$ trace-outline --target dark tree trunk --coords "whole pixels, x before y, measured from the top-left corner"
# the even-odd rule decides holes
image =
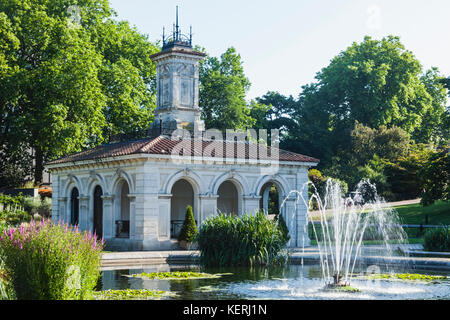
[[[44,168],[43,164],[44,162],[44,158],[42,150],[38,147],[35,150],[35,161],[34,180],[36,185],[38,185],[42,183],[43,181],[43,174]]]

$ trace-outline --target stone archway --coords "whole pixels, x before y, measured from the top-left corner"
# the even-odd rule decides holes
[[[103,195],[103,191],[101,186],[97,185],[94,189],[93,196],[93,231],[97,236],[98,239],[101,239],[103,236],[103,201],[102,197]]]
[[[260,202],[260,209],[270,216],[277,215],[280,213],[280,207],[282,200],[282,194],[277,185],[271,181],[265,183],[261,189],[260,194],[261,197]]]
[[[173,184],[171,191],[172,197],[171,196],[170,215],[170,234],[171,238],[177,238],[178,236],[185,218],[186,208],[189,204],[192,208],[194,213],[194,219],[196,216],[196,208],[194,199],[195,195],[194,189],[190,182],[184,179],[181,179]]]
[[[70,198],[70,223],[73,227],[79,224],[79,193],[78,188],[74,187],[72,190]]]
[[[238,189],[232,181],[228,180],[222,183],[219,187],[217,192],[218,196],[217,201],[217,208],[218,212],[228,215],[240,215],[240,206],[239,201],[240,197]]]
[[[130,192],[130,188],[128,183],[125,179],[121,179],[117,185],[115,199],[117,199],[117,203],[115,205],[115,236],[118,238],[130,238],[130,228],[131,202],[129,196]]]

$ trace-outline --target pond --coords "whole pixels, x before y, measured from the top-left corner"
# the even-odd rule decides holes
[[[282,267],[260,268],[237,267],[233,268],[207,269],[194,265],[169,265],[165,264],[146,266],[142,268],[130,269],[104,270],[98,288],[102,290],[115,289],[146,289],[163,291],[169,293],[161,299],[192,300],[220,300],[235,299],[282,300],[359,299],[404,300],[429,299],[450,300],[450,272],[443,272],[401,269],[395,270],[374,270],[380,272],[412,273],[417,274],[446,276],[446,279],[420,281],[420,280],[371,279],[367,276],[371,268],[361,267],[356,270],[351,281],[351,287],[359,288],[360,292],[345,292],[325,291],[320,265],[297,265],[293,264]],[[160,280],[129,277],[134,274],[170,271],[189,271],[202,272],[219,275],[215,278],[175,280]]]

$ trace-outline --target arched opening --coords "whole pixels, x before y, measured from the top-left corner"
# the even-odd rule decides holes
[[[72,189],[70,200],[70,224],[74,226],[79,224],[79,192],[77,188],[76,187]]]
[[[269,183],[264,184],[260,192],[261,199],[260,202],[260,209],[266,213],[269,217],[273,218],[279,214],[280,212],[281,197],[281,193],[279,189],[276,184],[272,182],[267,182]]]
[[[218,194],[217,205],[218,212],[229,215],[239,215],[239,194],[237,189],[235,185],[232,181],[225,181],[219,186],[217,194]]]
[[[93,205],[93,230],[96,234],[99,239],[102,238],[103,234],[103,201],[102,197],[103,193],[102,189],[100,186],[96,186],[94,190]]]
[[[170,227],[171,234],[171,238],[177,238],[181,229],[185,216],[187,206],[189,205],[193,208],[194,216],[195,218],[196,214],[196,208],[194,204],[194,190],[191,184],[187,180],[181,179],[176,182],[173,186],[171,190],[172,197],[171,200],[171,229]]]
[[[117,195],[118,202],[116,216],[116,238],[130,238],[130,201],[129,194],[130,192],[128,183],[124,179],[119,183]]]

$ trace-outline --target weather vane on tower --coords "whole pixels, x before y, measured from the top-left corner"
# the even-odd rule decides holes
[[[178,17],[178,6],[176,6],[176,24],[173,25],[173,29],[172,34],[166,37],[165,33],[165,29],[163,26],[163,33],[162,37],[163,43],[162,50],[166,49],[171,48],[175,46],[179,46],[188,47],[192,48],[192,26],[190,26],[190,31],[189,36],[181,33],[181,29],[179,28]]]

